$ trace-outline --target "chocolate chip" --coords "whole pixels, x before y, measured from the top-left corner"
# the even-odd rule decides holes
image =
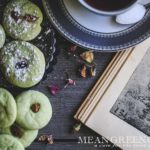
[[[34,103],[33,105],[32,103],[31,110],[35,113],[39,112],[41,105],[38,103]]]
[[[19,19],[28,21],[29,22],[34,22],[39,18],[34,15],[27,14],[24,16],[20,15],[17,11],[13,11],[11,12],[11,16],[17,23]]]
[[[22,59],[22,60],[16,63],[16,64],[15,68],[18,69],[23,69],[28,67],[28,63],[27,59],[23,58]]]
[[[20,18],[20,16],[18,12],[16,11],[12,11],[11,13],[11,17],[17,22]]]
[[[12,125],[10,129],[13,136],[21,138],[23,135],[23,133],[20,127],[16,124],[15,124],[13,125]]]

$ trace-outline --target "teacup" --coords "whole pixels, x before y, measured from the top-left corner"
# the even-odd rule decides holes
[[[122,13],[128,10],[134,6],[138,1],[139,0],[78,0],[83,6],[92,11],[99,14],[106,15],[117,15]]]

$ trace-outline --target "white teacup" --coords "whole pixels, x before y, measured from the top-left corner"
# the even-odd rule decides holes
[[[83,6],[92,11],[99,14],[104,15],[117,15],[122,13],[128,10],[134,6],[135,4],[139,2],[139,0],[131,0],[134,1],[130,3],[132,4],[130,4],[127,6],[126,6],[123,8],[117,10],[111,11],[106,11],[98,9],[95,8],[90,5],[84,0],[78,0]]]

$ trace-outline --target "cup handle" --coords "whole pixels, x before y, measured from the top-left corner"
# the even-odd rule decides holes
[[[150,4],[150,0],[138,0],[138,3],[142,5],[145,5]]]

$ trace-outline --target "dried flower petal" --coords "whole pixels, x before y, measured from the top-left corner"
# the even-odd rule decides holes
[[[50,93],[55,96],[58,92],[60,89],[58,86],[54,85],[53,86],[49,86]]]
[[[76,85],[76,84],[75,80],[73,80],[69,78],[70,79],[67,79],[68,84],[71,85]]]
[[[49,144],[53,144],[54,143],[52,135],[49,135],[47,138],[48,145]]]
[[[75,45],[71,45],[68,50],[69,54],[74,54],[77,49],[77,46]]]
[[[82,123],[81,125],[81,123],[76,123],[73,128],[74,133],[75,132],[79,132],[81,128]]]
[[[38,140],[40,142],[45,142],[49,144],[53,144],[54,143],[53,138],[53,136],[51,135],[43,135],[39,137]]]
[[[87,67],[84,65],[83,65],[80,71],[80,73],[81,77],[86,78],[87,76]]]
[[[76,85],[76,84],[75,80],[73,80],[69,78],[70,79],[66,79],[67,82],[65,86],[63,87],[66,88],[70,85]]]
[[[43,135],[39,137],[38,140],[40,142],[45,142],[47,139],[47,135]]]
[[[94,59],[94,55],[92,51],[85,51],[87,52],[83,52],[80,56],[81,58],[89,63],[92,63]]]
[[[90,72],[91,76],[94,77],[96,76],[96,66],[92,66],[94,67],[91,67]]]

